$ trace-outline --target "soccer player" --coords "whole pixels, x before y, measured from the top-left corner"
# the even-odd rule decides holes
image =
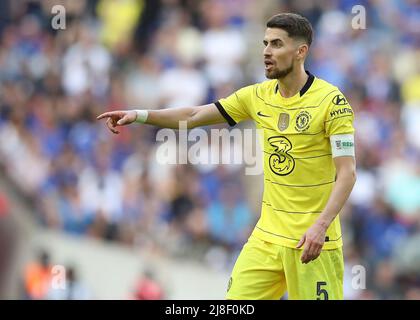
[[[297,14],[283,13],[269,18],[263,41],[265,48],[263,52],[266,76],[269,80],[240,89],[228,97],[207,105],[154,111],[134,110],[108,112],[101,115],[97,119],[107,118],[106,124],[113,133],[118,133],[117,127],[135,122],[139,122],[166,128],[178,128],[179,121],[186,121],[189,128],[226,122],[232,126],[243,120],[252,119],[263,136],[264,166],[264,192],[260,219],[236,261],[228,286],[226,299],[280,299],[287,290],[289,299],[343,299],[343,268],[342,237],[338,215],[349,195],[356,180],[355,167],[353,112],[346,99],[337,87],[305,71],[304,62],[312,41],[312,27],[307,19]]]

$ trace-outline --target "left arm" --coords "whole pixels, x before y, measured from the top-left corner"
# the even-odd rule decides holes
[[[337,175],[336,181],[331,194],[325,208],[313,225],[312,225],[302,237],[297,246],[299,249],[304,243],[305,245],[301,258],[302,263],[307,263],[315,259],[320,255],[325,239],[325,235],[328,228],[334,219],[343,207],[351,192],[356,180],[355,158],[352,156],[340,156],[334,158]]]

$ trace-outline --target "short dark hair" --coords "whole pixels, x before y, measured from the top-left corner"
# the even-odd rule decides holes
[[[292,13],[282,13],[274,16],[269,19],[266,26],[269,28],[277,28],[285,30],[290,38],[301,38],[310,46],[312,42],[313,30],[310,22],[304,17],[298,14]]]

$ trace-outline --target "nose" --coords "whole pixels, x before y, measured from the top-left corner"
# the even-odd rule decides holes
[[[270,57],[272,55],[271,50],[269,46],[266,46],[263,51],[264,58],[265,57]]]

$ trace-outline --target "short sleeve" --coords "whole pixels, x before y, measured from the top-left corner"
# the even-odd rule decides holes
[[[333,95],[329,103],[325,119],[325,133],[326,137],[339,134],[353,134],[355,130],[353,125],[354,119],[354,113],[352,109],[347,100],[341,92],[337,91],[337,93]]]
[[[246,120],[251,119],[249,112],[250,105],[252,101],[253,86],[248,86],[238,90],[226,98],[221,99],[215,103],[216,106],[225,119],[226,119],[230,126],[234,126],[239,122]]]

